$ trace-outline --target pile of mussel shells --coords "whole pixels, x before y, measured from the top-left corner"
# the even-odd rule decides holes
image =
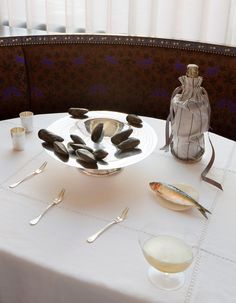
[[[132,135],[133,129],[129,128],[129,129],[117,133],[111,137],[111,141],[118,149],[122,151],[129,150],[136,148],[140,143],[140,140],[136,138],[130,137],[131,133]]]
[[[107,164],[104,160],[105,157],[106,158],[108,154],[105,150],[101,149],[94,150],[90,147],[86,145],[82,138],[76,135],[70,135],[71,138],[73,142],[69,142],[67,145],[69,150],[70,149],[74,151],[73,152],[77,158],[78,163],[82,165],[83,167],[88,168],[97,169],[97,161],[101,164]]]
[[[44,141],[43,147],[54,152],[57,157],[64,162],[68,161],[70,156],[76,156],[76,159],[83,167],[97,169],[97,162],[99,161],[100,164],[107,164],[103,160],[109,153],[104,150],[100,149],[94,150],[91,147],[87,146],[83,139],[77,135],[71,134],[70,137],[72,141],[67,143],[67,147],[63,142],[65,140],[61,137],[45,129],[41,129],[38,133],[38,137]]]
[[[133,132],[133,129],[131,128],[128,129],[117,133],[111,137],[111,141],[117,148],[123,152],[124,151],[130,151],[134,149],[140,144],[140,140],[134,137],[130,137],[130,136]],[[128,114],[126,117],[126,119],[129,125],[140,128],[142,127],[142,122],[141,118],[136,115],[132,114]]]
[[[60,136],[55,134],[45,129],[40,129],[38,133],[38,137],[45,142],[41,145],[43,145],[43,147],[51,151],[55,151],[54,152],[59,158],[65,162],[68,161],[69,157],[69,153],[67,149],[63,143],[62,143],[64,140],[65,139]]]
[[[74,134],[69,135],[72,141],[67,143],[67,146],[63,143],[64,139],[60,136],[45,129],[40,129],[38,133],[39,138],[44,141],[43,147],[52,151],[61,161],[67,162],[70,157],[76,157],[76,161],[83,167],[91,169],[98,169],[98,163],[104,165],[108,163],[104,160],[108,156],[108,152],[99,148],[99,143],[103,140],[104,134],[104,127],[103,123],[98,123],[91,133],[91,140],[97,145],[98,149],[95,150],[87,145],[83,139],[79,136]],[[116,147],[117,151],[114,155],[118,158],[121,158],[139,153],[141,150],[137,148],[140,143],[140,140],[134,137],[129,137],[133,132],[132,126],[137,127],[142,127],[142,120],[136,115],[130,114],[125,118],[130,126],[128,129],[119,132],[111,137],[111,143]],[[87,117],[88,110],[83,108],[70,108],[68,111],[73,118],[83,119]]]

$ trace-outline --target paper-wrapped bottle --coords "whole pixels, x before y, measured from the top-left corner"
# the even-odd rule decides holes
[[[210,124],[210,116],[211,112],[208,95],[205,89],[201,86],[203,79],[198,74],[198,66],[194,64],[188,64],[186,75],[179,78],[181,85],[175,89],[171,97],[170,112],[166,121],[166,144],[160,149],[168,151],[170,146],[172,154],[177,158],[188,163],[199,161],[204,153],[205,149],[204,133],[207,132],[212,151],[211,159],[204,170],[201,174],[201,178],[205,181],[222,190],[221,184],[207,176],[207,174],[213,165],[215,157],[215,151],[208,132]],[[171,131],[169,131],[169,124],[171,124]]]
[[[187,71],[186,75],[180,77],[179,80],[182,85],[175,90],[171,98],[170,115],[172,139],[170,145],[172,154],[179,159],[186,161],[196,161],[200,160],[205,151],[204,132],[208,132],[210,121],[210,106],[207,91],[201,86],[203,79],[198,74],[198,66],[194,64],[189,64],[187,67]]]

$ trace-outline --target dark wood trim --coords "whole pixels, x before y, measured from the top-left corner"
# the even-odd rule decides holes
[[[156,38],[126,36],[104,35],[72,34],[66,35],[47,35],[27,36],[5,37],[0,38],[0,47],[23,45],[65,44],[107,44],[122,45],[141,46],[158,47],[192,51],[209,53],[222,55],[229,56],[236,56],[236,47],[230,47],[222,45],[218,45],[205,43],[185,41],[181,40],[164,39]]]

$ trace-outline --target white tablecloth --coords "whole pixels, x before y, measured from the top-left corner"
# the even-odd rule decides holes
[[[184,164],[174,159],[172,155],[159,150],[164,143],[164,121],[148,118],[144,118],[155,130],[158,136],[158,145],[153,153],[146,159],[124,169],[121,173],[108,177],[98,178],[85,175],[78,170],[52,158],[44,151],[36,132],[41,128],[45,128],[54,121],[67,114],[51,114],[34,116],[35,128],[33,133],[27,134],[25,151],[19,152],[13,151],[9,129],[20,124],[19,118],[0,122],[0,285],[0,303],[39,303],[128,302],[197,302],[201,303],[236,302],[236,244],[235,229],[236,206],[235,202],[236,190],[236,151],[235,142],[213,134],[211,136],[216,152],[216,160],[209,175],[223,184],[223,192],[200,180],[200,174],[211,156],[208,142],[206,152],[201,162],[194,164]],[[137,240],[138,231],[146,224],[155,220],[162,226],[167,222],[172,228],[186,224],[190,231],[201,237],[201,246],[195,261],[187,271],[187,279],[183,288],[172,292],[162,291],[152,285],[147,278],[147,264],[143,256]],[[175,212],[162,207],[149,187],[149,181],[158,181],[170,183],[187,183],[199,190],[201,203],[213,212],[207,221],[195,210],[184,212]],[[130,209],[127,220],[111,228],[92,244],[85,242],[88,237],[114,218],[127,205]],[[66,190],[65,199],[61,204],[50,210],[38,225],[30,226],[29,221],[40,213],[44,208],[57,194],[63,186]],[[23,183],[15,189],[9,189],[8,185],[20,179],[41,165],[45,160],[49,161],[46,170],[41,174]]]

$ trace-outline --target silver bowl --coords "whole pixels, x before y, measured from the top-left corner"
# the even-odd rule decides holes
[[[56,121],[50,125],[47,129],[52,132],[59,135],[64,138],[64,143],[67,147],[67,143],[72,141],[70,137],[71,134],[78,135],[85,141],[86,145],[90,147],[94,150],[103,149],[108,152],[108,156],[102,161],[98,161],[96,169],[82,166],[76,159],[76,157],[70,156],[66,164],[75,167],[77,167],[86,174],[98,176],[110,175],[119,172],[123,168],[129,165],[134,164],[142,160],[152,153],[157,143],[157,137],[155,132],[149,124],[143,121],[141,128],[130,126],[126,120],[127,114],[118,112],[106,111],[89,111],[87,114],[87,118],[83,119],[77,119],[67,116]],[[138,147],[130,151],[122,152],[111,142],[111,137],[118,132],[125,130],[131,128],[133,129],[131,136],[140,140]],[[102,141],[99,143],[94,143],[91,139],[91,134],[93,130],[99,123],[103,123],[104,136]],[[46,149],[47,152],[54,158],[59,161],[63,161],[63,159],[59,159],[52,151]]]

